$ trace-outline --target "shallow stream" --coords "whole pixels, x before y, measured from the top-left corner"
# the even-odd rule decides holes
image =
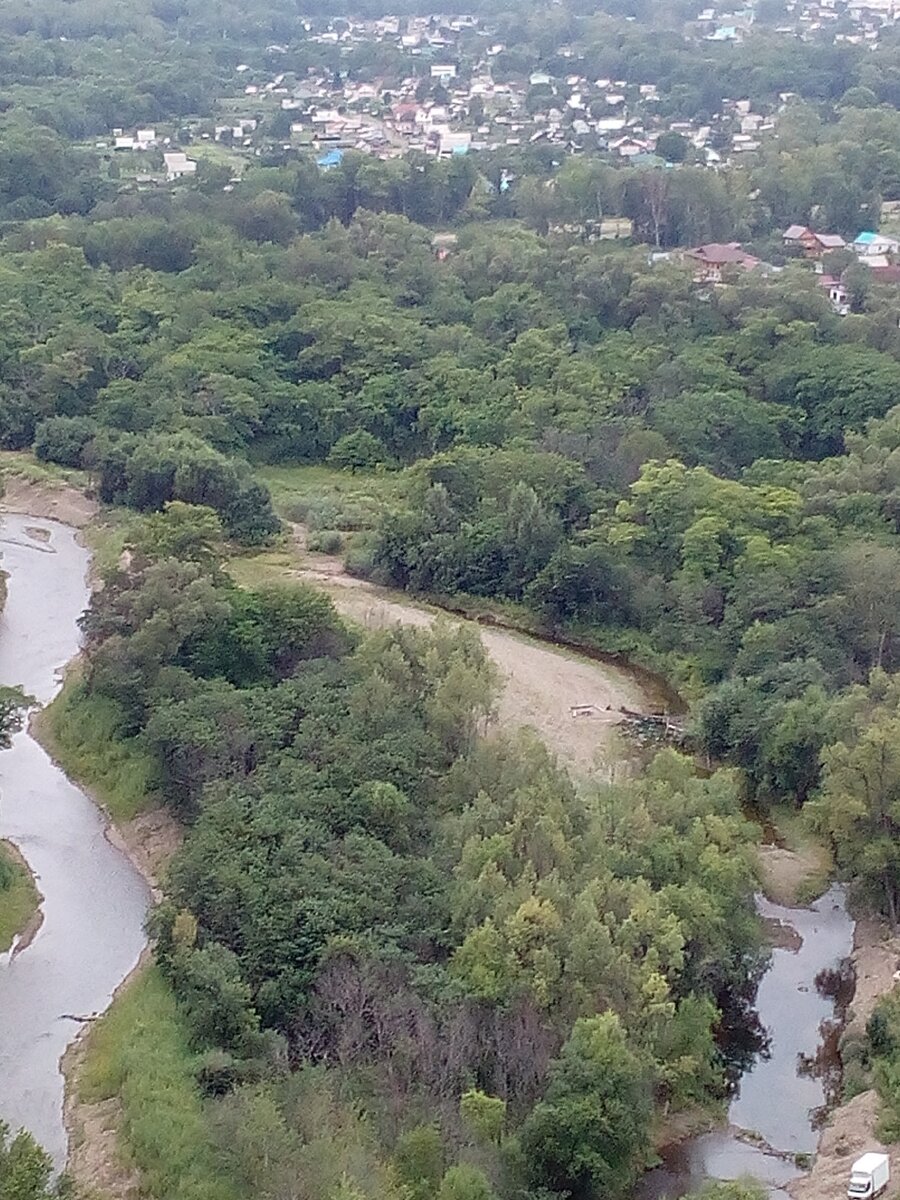
[[[30,945],[0,957],[0,1118],[14,1129],[29,1128],[61,1167],[66,1154],[60,1058],[83,1024],[82,1018],[102,1011],[146,944],[142,925],[150,897],[144,881],[126,857],[106,840],[104,817],[88,797],[65,777],[26,730],[0,756],[0,837],[16,844],[29,864],[43,898],[43,923]],[[78,618],[88,602],[88,552],[77,543],[74,529],[53,521],[5,513],[0,520],[0,564],[9,575],[7,604],[0,618],[0,685],[20,685],[43,706],[60,688],[60,670],[79,652]]]
[[[854,923],[847,911],[842,890],[834,885],[809,908],[786,908],[759,897],[757,903],[760,913],[777,935],[770,966],[760,982],[755,1009],[767,1037],[767,1046],[740,1078],[728,1111],[729,1126],[665,1148],[662,1165],[645,1175],[637,1192],[639,1200],[673,1200],[699,1188],[709,1178],[730,1179],[751,1176],[763,1183],[774,1197],[783,1196],[786,1183],[804,1173],[795,1156],[812,1156],[818,1143],[818,1126],[824,1106],[830,1101],[829,1088],[838,1082],[837,1035],[839,1029],[841,997],[834,989],[852,948]]]

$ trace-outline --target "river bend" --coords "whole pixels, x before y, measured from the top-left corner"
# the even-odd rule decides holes
[[[26,730],[0,756],[0,837],[16,843],[29,864],[43,897],[43,924],[32,942],[20,952],[0,956],[0,1120],[31,1131],[61,1168],[67,1152],[60,1059],[81,1026],[70,1017],[98,1013],[107,1007],[113,992],[135,964],[145,943],[143,923],[149,901],[148,888],[129,860],[106,840],[104,816],[82,791],[73,785]],[[9,575],[7,604],[0,620],[0,685],[20,685],[44,706],[59,690],[61,669],[79,652],[78,619],[88,602],[88,552],[77,543],[74,529],[55,521],[3,513],[0,517],[0,564]]]

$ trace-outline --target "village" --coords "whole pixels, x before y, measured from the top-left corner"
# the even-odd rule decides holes
[[[269,44],[263,62],[236,64],[233,90],[220,98],[218,118],[190,121],[157,137],[156,131],[115,129],[98,147],[121,155],[163,148],[167,153],[164,178],[170,182],[193,173],[192,158],[175,159],[170,151],[212,143],[228,151],[228,162],[312,155],[323,170],[337,164],[348,149],[386,159],[415,151],[441,157],[546,144],[555,156],[596,153],[614,162],[673,168],[685,163],[719,169],[738,164],[774,132],[779,115],[796,98],[792,92],[781,92],[776,105],[754,107],[748,98],[727,99],[719,112],[678,120],[665,119],[666,99],[655,84],[642,79],[594,78],[575,71],[576,51],[562,44],[544,61],[525,64],[518,48],[510,49],[486,20],[469,15],[434,14],[363,21],[348,19],[304,23],[304,46],[323,65],[295,67],[296,47]],[[893,27],[900,13],[896,0],[796,0],[785,5],[786,20],[773,31],[784,38],[877,46],[881,33]],[[686,44],[739,43],[754,27],[754,8],[750,5],[735,11],[702,10],[683,29]],[[358,67],[360,47],[372,50],[365,70]],[[356,54],[353,71],[340,66]]]
[[[580,56],[566,44],[533,63],[501,40],[488,20],[470,15],[434,14],[366,20],[340,19],[304,22],[304,37],[298,45],[268,44],[260,60],[237,63],[231,86],[209,118],[189,118],[167,127],[115,128],[92,144],[122,188],[154,189],[214,175],[226,192],[235,189],[248,165],[276,166],[306,161],[325,173],[340,166],[348,152],[382,161],[411,158],[492,160],[492,176],[480,174],[485,192],[515,192],[520,166],[530,158],[551,171],[576,155],[614,167],[669,173],[691,166],[722,176],[751,167],[769,142],[777,143],[779,124],[803,99],[787,90],[765,103],[747,97],[723,100],[718,111],[676,120],[658,85],[638,78],[595,78],[576,69]],[[900,239],[880,230],[877,226],[854,237],[793,223],[774,238],[780,252],[774,256],[732,241],[653,248],[650,261],[678,258],[691,265],[697,285],[716,286],[742,270],[779,271],[791,258],[807,261],[837,314],[853,312],[852,267],[863,266],[871,283],[900,284]],[[795,0],[784,5],[784,19],[768,36],[835,45],[845,42],[874,47],[900,16],[900,3],[890,0]],[[683,28],[686,46],[738,44],[754,30],[755,12],[750,6],[732,12],[705,8]],[[549,231],[588,238],[645,240],[626,216],[603,211],[596,222],[549,224]],[[879,218],[900,235],[900,198],[882,197]],[[435,254],[445,258],[453,242],[436,239]]]

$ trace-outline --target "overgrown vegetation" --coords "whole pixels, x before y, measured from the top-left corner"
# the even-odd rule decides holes
[[[84,618],[87,656],[83,681],[65,697],[71,713],[115,713],[115,723],[84,726],[86,744],[98,736],[146,762],[162,799],[190,828],[170,870],[166,900],[154,917],[159,969],[174,991],[189,1058],[180,1057],[211,1138],[225,1128],[231,1185],[275,1196],[281,1179],[327,1157],[328,1196],[343,1195],[335,1163],[365,1195],[391,1196],[424,1154],[434,1187],[447,1196],[504,1195],[511,1189],[625,1190],[645,1161],[653,1111],[717,1104],[727,1085],[715,1038],[722,1005],[748,1003],[763,959],[753,904],[753,828],[741,817],[735,781],[725,772],[703,781],[677,754],[663,754],[640,781],[579,795],[535,740],[484,739],[495,690],[494,673],[475,635],[438,625],[432,632],[400,629],[360,637],[342,625],[327,600],[301,586],[237,589],[212,558],[199,553],[204,516],[182,505],[136,529],[130,566],[110,576]],[[324,1114],[324,1131],[298,1115],[309,1107]],[[137,1014],[116,1012],[111,1027],[125,1029]]]
[[[36,912],[40,899],[39,894],[29,871],[7,843],[0,841],[0,955],[9,950],[15,937],[23,932]]]
[[[77,1086],[79,1098],[89,1104],[111,1099],[118,1101],[123,1138],[121,1150],[131,1156],[125,1167],[137,1167],[149,1195],[170,1200],[192,1197],[201,1200],[233,1200],[237,1194],[229,1185],[227,1175],[220,1170],[197,1085],[195,1057],[190,1048],[188,1032],[170,990],[156,967],[150,967],[129,983],[106,1015],[91,1030]]]
[[[86,693],[77,670],[69,673],[63,688],[54,700],[38,717],[41,741],[67,774],[89,788],[116,822],[129,820],[154,803],[156,781],[154,776],[155,764],[140,748],[120,737],[124,722],[122,713],[114,700]]]

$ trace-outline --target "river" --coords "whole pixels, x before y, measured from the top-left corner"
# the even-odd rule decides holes
[[[665,1148],[662,1165],[645,1175],[638,1189],[639,1200],[673,1200],[699,1188],[709,1178],[730,1179],[751,1176],[767,1186],[770,1196],[783,1198],[785,1185],[803,1173],[794,1156],[814,1155],[818,1142],[818,1117],[828,1098],[827,1084],[836,1067],[835,1021],[838,1017],[836,998],[821,973],[837,972],[851,953],[854,924],[848,913],[842,889],[835,884],[809,908],[783,907],[758,896],[759,913],[779,934],[770,965],[759,984],[755,1012],[768,1036],[768,1047],[741,1076],[728,1111],[728,1126]],[[766,1145],[746,1140],[741,1133],[749,1133]]]
[[[64,1083],[59,1060],[82,1025],[70,1018],[101,1012],[137,960],[145,943],[143,923],[149,900],[148,888],[134,866],[105,837],[106,822],[97,807],[58,769],[26,730],[0,756],[0,837],[16,843],[30,865],[43,897],[43,924],[32,942],[20,952],[0,956],[0,1120],[30,1130],[61,1167],[65,1163],[67,1142],[63,1119]],[[74,530],[58,522],[5,513],[0,520],[2,565],[9,575],[7,604],[0,620],[0,684],[19,684],[43,706],[60,687],[60,669],[79,652],[78,618],[88,602],[88,552],[78,544]]]

